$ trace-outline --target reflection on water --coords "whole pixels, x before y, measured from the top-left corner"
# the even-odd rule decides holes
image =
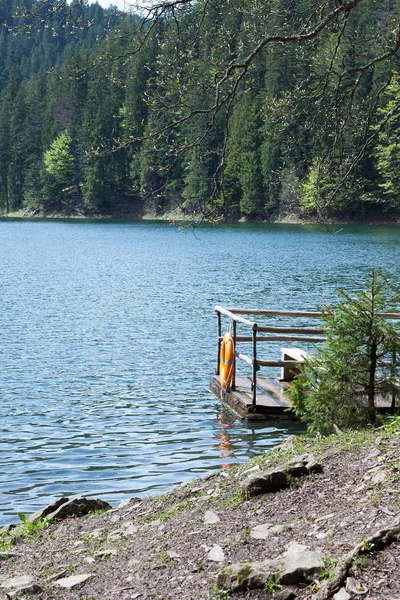
[[[95,495],[115,503],[129,496],[163,492],[172,486],[251,457],[278,444],[291,430],[289,425],[247,424],[233,418],[206,389],[216,365],[216,319],[212,308],[217,304],[260,308],[315,309],[323,299],[333,300],[339,285],[355,291],[372,266],[388,271],[395,280],[399,273],[400,237],[396,228],[345,228],[334,236],[317,227],[265,225],[242,225],[199,228],[194,236],[162,223],[0,221],[0,404],[0,524],[14,519],[18,511],[29,513],[60,495]]]
[[[231,463],[225,460],[234,458],[233,450],[233,446],[229,430],[230,425],[226,413],[223,412],[218,415],[218,425],[216,425],[217,432],[218,449],[220,453],[221,463],[222,469],[230,469]]]

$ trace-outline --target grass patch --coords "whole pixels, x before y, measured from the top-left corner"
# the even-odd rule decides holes
[[[0,535],[0,552],[8,552],[11,550],[12,546],[12,539],[7,532],[2,532]]]
[[[211,600],[227,600],[231,597],[229,591],[221,589],[217,587],[216,586],[213,590],[213,594],[210,599]]]
[[[32,522],[29,521],[24,513],[18,513],[18,517],[22,523],[18,528],[16,534],[19,536],[24,536],[28,540],[33,541],[39,538],[48,527],[52,524],[52,520],[48,517],[41,518],[36,520]]]
[[[323,558],[323,565],[320,569],[319,576],[320,581],[331,581],[334,577],[335,568],[339,560],[327,556]]]

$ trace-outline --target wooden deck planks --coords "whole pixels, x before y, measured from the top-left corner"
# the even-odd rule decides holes
[[[220,384],[219,377],[215,376],[210,384],[210,391],[238,416],[242,419],[255,420],[298,420],[297,416],[289,410],[291,406],[290,399],[284,394],[290,387],[290,383],[271,377],[257,377],[257,385],[256,412],[252,412],[252,400],[251,377],[236,376],[236,387],[235,391],[223,389]],[[378,398],[376,404],[379,411],[383,413],[390,413],[391,399]]]
[[[291,419],[296,418],[293,413],[287,413],[285,410],[291,406],[289,399],[284,396],[284,392],[288,387],[277,379],[265,377],[259,377],[257,380],[257,388],[256,413],[252,412],[252,399],[251,378],[240,376],[236,377],[236,387],[235,391],[230,390],[225,390],[220,386],[219,378],[215,376],[210,385],[210,389],[214,395],[218,398],[236,414],[241,418],[253,420],[266,419],[264,420]]]

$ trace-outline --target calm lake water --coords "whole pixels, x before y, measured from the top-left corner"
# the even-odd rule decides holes
[[[161,492],[177,484],[250,457],[279,443],[291,431],[290,426],[249,425],[233,418],[206,389],[216,364],[216,318],[212,310],[215,304],[258,308],[317,309],[322,300],[335,300],[337,289],[359,290],[372,266],[381,268],[399,282],[400,260],[400,228],[344,227],[339,231],[313,226],[254,225],[206,226],[184,233],[177,227],[162,223],[0,220],[0,407],[0,523],[15,521],[17,511],[29,513],[62,495],[92,495],[116,503],[130,496]]]

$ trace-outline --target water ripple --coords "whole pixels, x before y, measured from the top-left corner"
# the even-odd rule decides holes
[[[334,299],[338,285],[356,290],[371,267],[391,266],[391,276],[398,276],[400,239],[397,229],[347,228],[333,237],[317,227],[251,226],[202,227],[195,235],[183,235],[178,229],[162,223],[40,222],[0,220],[0,386],[2,417],[0,424],[0,524],[14,520],[18,511],[29,513],[58,496],[85,494],[99,496],[115,503],[129,496],[161,492],[177,484],[250,457],[279,443],[287,434],[290,426],[247,425],[233,418],[205,389],[216,365],[216,324],[212,309],[215,304],[294,309],[315,309],[321,301]]]

